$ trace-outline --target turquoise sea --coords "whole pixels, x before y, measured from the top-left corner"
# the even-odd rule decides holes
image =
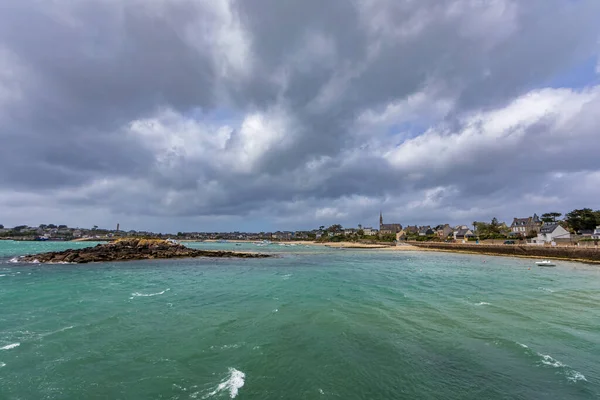
[[[555,268],[538,268],[530,260],[437,253],[335,250],[317,247],[294,247],[196,243],[193,247],[277,252],[278,258],[250,260],[199,259],[77,265],[28,265],[9,262],[14,256],[89,244],[0,241],[0,399],[450,399],[600,399],[600,267],[562,262]]]

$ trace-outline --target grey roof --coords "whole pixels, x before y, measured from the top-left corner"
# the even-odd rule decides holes
[[[459,229],[457,232],[457,236],[465,236],[469,231],[469,229]]]
[[[560,226],[558,223],[555,223],[551,224],[546,224],[541,227],[540,232],[540,233],[545,234],[551,233],[555,230]]]
[[[511,225],[516,226],[524,226],[528,224],[530,219],[530,217],[526,218],[514,218],[513,224]]]

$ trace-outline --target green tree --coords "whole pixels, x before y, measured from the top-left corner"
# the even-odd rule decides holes
[[[500,227],[500,225],[496,217],[494,217],[491,222],[489,226],[489,232],[487,233],[491,234],[496,235],[500,233],[499,225]]]
[[[595,228],[600,222],[600,220],[597,220],[598,215],[598,211],[594,212],[591,208],[585,208],[583,209],[577,209],[570,212],[566,214],[565,219],[568,225],[572,230],[576,232],[582,230],[591,230]]]
[[[335,224],[326,229],[328,230],[326,231],[337,233],[342,231],[343,229],[342,225],[338,224]]]
[[[552,223],[556,222],[556,220],[562,216],[562,214],[557,212],[548,212],[550,213],[546,213],[542,214],[541,219],[544,222],[548,223]]]
[[[484,222],[479,222],[475,221],[474,224],[475,230],[478,235],[486,235],[488,234],[490,229],[490,225]]]
[[[4,225],[0,224],[0,229],[4,229]]]

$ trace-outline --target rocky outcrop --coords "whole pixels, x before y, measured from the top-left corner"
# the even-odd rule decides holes
[[[209,257],[228,258],[265,258],[270,256],[266,254],[233,252],[229,251],[211,251],[188,248],[180,244],[164,240],[128,239],[125,239],[106,244],[100,244],[94,247],[67,250],[58,252],[51,252],[21,257],[18,261],[25,262],[56,263],[79,263],[157,259]]]

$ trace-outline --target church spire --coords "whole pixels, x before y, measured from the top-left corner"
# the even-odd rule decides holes
[[[380,210],[380,225],[383,225],[383,220],[382,213]]]

